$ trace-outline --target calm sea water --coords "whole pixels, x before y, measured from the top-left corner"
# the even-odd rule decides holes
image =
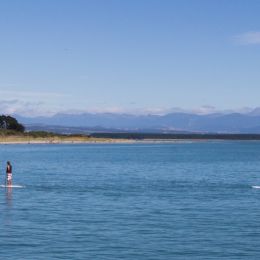
[[[5,161],[11,160],[14,168],[14,184],[25,185],[25,188],[15,188],[9,191],[4,188],[0,189],[0,259],[112,259],[152,259],[156,260],[185,259],[260,259],[260,189],[253,189],[251,185],[260,185],[260,142],[204,142],[200,143],[151,144],[37,145],[0,145],[1,182],[4,182]]]

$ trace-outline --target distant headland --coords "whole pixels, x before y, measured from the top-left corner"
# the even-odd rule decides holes
[[[0,144],[46,144],[69,143],[122,143],[145,142],[170,142],[193,141],[222,140],[260,140],[260,134],[237,134],[201,133],[161,133],[151,132],[147,133],[143,132],[103,132],[91,132],[86,134],[74,133],[72,134],[58,133],[46,131],[27,131],[25,127],[17,121],[17,119],[11,116],[2,115],[0,118]]]

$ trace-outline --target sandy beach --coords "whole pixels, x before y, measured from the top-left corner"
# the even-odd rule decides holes
[[[7,137],[1,137],[0,140],[0,144],[69,144],[90,143],[129,143],[133,141],[134,143],[134,140],[120,139],[113,139],[99,138],[79,137],[44,137],[35,138],[29,137],[31,138],[20,136],[9,136]]]
[[[121,144],[144,143],[180,143],[201,142],[205,142],[210,140],[202,140],[196,139],[198,140],[170,139],[127,139],[107,138],[103,138],[83,137],[85,136],[79,137],[75,137],[71,136],[65,137],[48,137],[34,138],[30,137],[30,138],[22,136],[9,136],[5,137],[0,137],[0,145],[19,144],[107,144],[112,143],[117,144]]]

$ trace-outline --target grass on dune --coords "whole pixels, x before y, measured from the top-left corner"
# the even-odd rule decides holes
[[[58,134],[50,132],[39,131],[25,132],[24,133],[11,130],[0,130],[0,143],[17,143],[15,142],[22,143],[38,142],[49,143],[70,142],[112,142],[113,138],[92,137],[88,135],[76,134]],[[116,140],[119,141],[121,140]]]

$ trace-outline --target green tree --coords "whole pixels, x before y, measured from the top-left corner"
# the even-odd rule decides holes
[[[3,115],[1,115],[0,118],[0,129],[10,130],[14,130],[20,132],[24,132],[25,128],[24,126],[17,121],[14,117]]]

